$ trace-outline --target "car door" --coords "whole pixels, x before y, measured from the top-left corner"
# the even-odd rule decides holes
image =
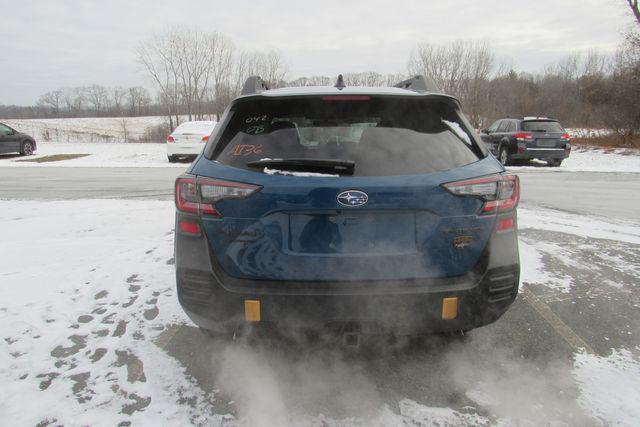
[[[510,120],[505,119],[501,121],[501,122],[496,131],[493,135],[493,139],[492,140],[494,144],[497,152],[499,150],[500,145],[505,139],[508,134],[510,124]]]
[[[481,133],[481,138],[489,150],[495,155],[497,155],[497,147],[496,142],[494,138],[494,135],[498,128],[502,120],[497,120],[488,128],[486,133]]]
[[[19,151],[19,142],[15,134],[14,130],[9,127],[5,125],[0,123],[0,153],[10,153],[14,152]]]

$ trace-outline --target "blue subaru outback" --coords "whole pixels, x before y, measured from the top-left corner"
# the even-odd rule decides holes
[[[199,158],[175,183],[176,224],[175,233],[176,276],[179,301],[190,318],[205,331],[229,332],[244,324],[267,323],[282,328],[317,328],[356,325],[358,331],[391,331],[400,335],[469,330],[496,321],[517,297],[519,279],[516,208],[519,200],[519,182],[489,153],[464,116],[457,98],[440,93],[429,79],[419,76],[388,88],[346,87],[339,76],[337,86],[270,89],[257,77],[249,78],[241,95],[230,104]]]

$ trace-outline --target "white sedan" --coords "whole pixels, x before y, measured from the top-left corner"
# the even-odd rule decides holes
[[[167,145],[167,154],[169,162],[174,162],[180,157],[195,156],[200,154],[213,130],[216,124],[214,121],[193,121],[189,122],[185,122],[178,126],[166,139]]]

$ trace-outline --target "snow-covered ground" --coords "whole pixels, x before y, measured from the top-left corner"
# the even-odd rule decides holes
[[[590,138],[604,136],[609,135],[613,133],[613,131],[609,129],[595,128],[564,128],[569,134],[572,138]]]
[[[28,157],[0,156],[0,166],[27,167],[151,167],[185,167],[185,163],[169,163],[167,157],[166,144],[148,143],[59,143],[39,143],[36,154]],[[57,154],[90,154],[87,156],[66,160],[39,163],[25,160],[34,160],[38,158]]]
[[[168,127],[166,118],[162,116],[147,116],[145,117],[118,117],[43,119],[25,119],[5,120],[4,123],[18,130],[34,137],[38,143],[47,141],[79,143],[110,143],[142,140],[154,127],[163,126]]]
[[[206,393],[186,372],[184,366],[153,342],[169,327],[189,322],[176,302],[173,257],[173,207],[170,201],[79,200],[75,201],[0,201],[0,338],[0,418],[14,425],[35,425],[42,422],[70,425],[114,425],[127,420],[136,425],[233,425],[237,422],[229,415],[211,413],[216,393]],[[580,391],[579,402],[594,418],[594,424],[634,425],[640,415],[637,404],[640,400],[640,365],[630,350],[620,349],[605,357],[576,353],[572,373]],[[477,403],[476,408],[457,409],[424,406],[410,399],[400,399],[395,407],[383,405],[375,419],[365,421],[351,418],[336,421],[319,414],[309,414],[308,420],[284,420],[295,425],[491,425],[498,415],[497,424],[510,425],[515,421],[494,410],[497,397],[473,388],[466,394]],[[623,245],[640,243],[640,226],[627,223],[612,223],[602,219],[585,219],[555,211],[522,209],[519,222],[524,234],[533,230],[558,231],[579,237],[605,238]],[[243,412],[252,426],[251,416],[262,416],[262,425],[275,424],[265,417],[282,408],[275,389],[272,394],[249,388],[241,390],[248,400],[235,402],[242,414],[243,405],[254,405],[265,413]],[[549,251],[562,250],[525,235],[521,254],[523,266],[540,264],[538,259]],[[276,381],[256,354],[241,354],[251,369],[244,373],[262,384]],[[524,268],[522,281],[530,286],[555,286],[541,271]],[[538,372],[534,385],[553,380],[540,377]],[[634,266],[628,271],[637,280],[640,274]],[[515,395],[527,391],[515,389],[501,392]],[[609,264],[624,263],[612,255]],[[536,425],[535,421],[519,420],[524,425]],[[242,363],[234,353],[233,363]],[[509,384],[521,386],[521,379]]]
[[[545,162],[539,161],[533,161],[529,164],[525,166],[511,166],[506,169],[516,171],[526,169],[535,169],[539,171],[547,171],[552,172],[560,170],[565,171],[609,172],[640,172],[640,150],[624,149],[601,149],[586,147],[574,147],[569,157],[558,167],[548,167]]]
[[[40,142],[36,154],[27,158],[14,156],[0,156],[0,166],[15,166],[26,167],[49,166],[74,167],[81,166],[110,167],[133,167],[137,166],[146,167],[173,166],[184,167],[184,164],[173,165],[168,163],[165,144],[147,143],[80,143]],[[556,168],[547,167],[545,163],[539,162],[533,162],[529,165],[511,167],[507,168],[514,171],[530,169],[552,172],[560,170],[565,171],[624,172],[640,172],[640,152],[636,150],[623,149],[617,150],[589,149],[576,148],[560,167]],[[75,159],[40,163],[19,161],[24,159],[33,160],[40,157],[56,154],[89,154],[89,156]]]

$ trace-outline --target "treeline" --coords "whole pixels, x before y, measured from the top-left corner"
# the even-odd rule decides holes
[[[565,57],[536,73],[520,72],[497,62],[495,53],[487,43],[462,40],[440,45],[424,43],[416,45],[409,58],[407,69],[402,73],[382,74],[374,72],[344,74],[346,84],[360,86],[390,86],[412,75],[423,74],[432,77],[440,89],[459,98],[473,125],[478,128],[486,127],[495,119],[510,115],[542,115],[556,117],[567,127],[606,127],[617,132],[626,143],[633,144],[634,136],[640,134],[640,36],[631,29],[615,54],[607,55],[594,51]],[[247,77],[258,74],[273,88],[289,86],[334,85],[336,76],[314,76],[289,79],[286,61],[278,51],[250,52],[237,49],[232,41],[222,34],[181,28],[172,30],[152,37],[137,47],[138,60],[158,91],[153,96],[144,87],[118,87],[106,88],[98,85],[54,90],[43,95],[34,107],[0,107],[0,117],[18,118],[39,117],[117,116],[164,115],[168,117],[169,127],[174,128],[184,116],[191,120],[219,117],[231,100],[239,94]]]
[[[98,85],[71,87],[61,88],[47,92],[41,96],[35,106],[0,106],[0,117],[11,118],[53,118],[94,117],[130,117],[161,114],[162,110],[158,106],[148,89],[141,86],[130,87],[126,88],[121,86],[109,87]]]

